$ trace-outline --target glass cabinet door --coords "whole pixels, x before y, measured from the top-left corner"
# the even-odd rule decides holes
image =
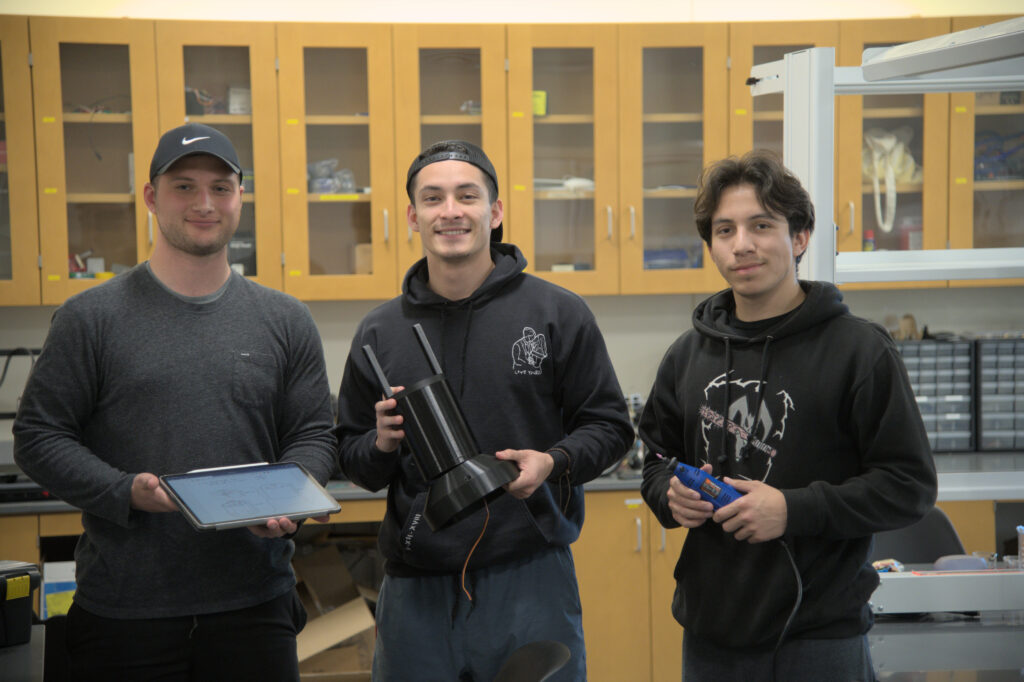
[[[387,26],[375,25],[338,27],[310,24],[281,24],[278,28],[280,107],[284,201],[285,290],[303,299],[360,299],[389,298],[397,292],[395,244],[399,233],[392,186],[393,132],[390,31]]]
[[[630,294],[692,292],[714,289],[712,273],[717,274],[694,224],[694,205],[699,177],[704,165],[726,156],[727,85],[726,56],[727,34],[725,23],[692,25],[627,25],[619,28],[620,92],[620,196],[621,292]]]
[[[203,123],[222,131],[235,145],[243,171],[243,203],[239,227],[228,245],[228,259],[233,269],[268,286],[281,288],[280,186],[274,25],[269,23],[200,22],[161,21],[156,24],[157,65],[159,72],[160,132],[166,131],[187,122]]]
[[[778,93],[753,97],[746,82],[753,66],[782,60],[786,54],[814,47],[837,47],[839,39],[839,22],[808,21],[804,22],[742,22],[729,24],[729,41],[731,62],[729,112],[730,122],[729,139],[729,154],[741,155],[752,149],[768,149],[783,157],[783,95]]]
[[[395,124],[395,212],[398,230],[398,273],[400,279],[409,267],[423,256],[420,236],[409,228],[406,220],[407,196],[404,189],[408,167],[419,152],[434,142],[450,139],[463,139],[480,146],[489,157],[498,175],[499,195],[505,207],[504,240],[511,241],[514,228],[509,209],[506,75],[505,68],[505,27],[500,25],[396,25],[394,29],[395,51],[395,93],[399,103]]]
[[[947,222],[946,182],[948,166],[948,93],[929,94],[882,94],[839,97],[839,121],[837,183],[837,242],[840,250],[913,250],[946,248]],[[884,47],[948,33],[950,26],[948,19],[891,20],[842,22],[840,28],[839,66],[856,66],[862,64],[862,53],[867,48]],[[900,287],[919,286],[945,286],[945,282],[928,283],[901,283]],[[890,283],[876,286],[890,288]],[[867,288],[877,285],[858,285]]]
[[[511,194],[505,194],[513,210],[512,239],[522,250],[535,274],[582,294],[611,294],[619,292],[617,125],[617,39],[615,26],[574,26],[570,33],[560,26],[509,26],[510,66],[510,156]]]
[[[140,189],[147,180],[148,161],[156,144],[156,95],[152,21],[119,20],[31,18],[30,27],[34,66],[37,157],[48,161],[37,170],[42,261],[42,298],[45,305],[59,303],[69,296],[132,267],[148,256],[147,214]]]
[[[31,78],[28,59],[29,51],[27,17],[0,17],[0,305],[39,305],[41,301],[38,264],[38,218],[36,209],[35,158],[31,96]]]
[[[1024,247],[1024,93],[1018,92],[951,93],[950,158],[950,248],[983,248]],[[953,31],[960,31],[1008,19],[1013,17],[959,17],[953,19]],[[1004,280],[963,281],[954,283],[958,286],[983,285],[1022,285],[1022,279]]]

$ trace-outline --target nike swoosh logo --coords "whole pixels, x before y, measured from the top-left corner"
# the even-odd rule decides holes
[[[195,142],[200,140],[209,139],[209,136],[204,136],[200,137],[190,138],[183,137],[181,143],[183,145],[189,145]]]

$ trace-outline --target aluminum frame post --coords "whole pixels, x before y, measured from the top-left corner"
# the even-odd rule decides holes
[[[835,282],[836,234],[833,218],[834,194],[834,78],[835,48],[812,48],[784,55],[783,75],[783,135],[784,163],[800,180],[810,196],[815,209],[815,228],[800,266],[802,278]]]

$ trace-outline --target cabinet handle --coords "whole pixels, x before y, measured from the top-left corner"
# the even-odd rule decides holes
[[[635,518],[637,533],[637,545],[635,549],[636,552],[642,552],[642,523],[641,518],[637,517]]]
[[[151,247],[154,241],[153,228],[153,215],[151,212],[147,212],[147,220],[148,242]]]
[[[850,200],[849,205],[849,234],[854,234],[855,230],[855,202]]]
[[[612,208],[609,204],[607,207],[606,205],[607,223],[607,239],[611,242],[613,235],[613,212]]]
[[[666,529],[663,527],[661,527],[661,539],[660,552],[664,552],[666,548]]]
[[[389,240],[389,213],[387,208],[383,209],[384,233],[384,239],[385,245]]]
[[[630,238],[631,240],[635,238],[636,229],[636,215],[635,206],[629,206],[630,220]]]

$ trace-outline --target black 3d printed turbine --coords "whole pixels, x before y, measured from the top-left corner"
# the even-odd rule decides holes
[[[501,486],[517,478],[520,472],[514,463],[497,459],[493,454],[482,454],[469,428],[420,325],[416,324],[413,328],[434,374],[398,392],[393,393],[370,345],[364,345],[363,350],[386,396],[397,400],[398,411],[404,418],[403,428],[411,446],[413,458],[429,487],[425,505],[424,516],[431,529],[436,531],[472,512],[487,497],[501,492]]]

